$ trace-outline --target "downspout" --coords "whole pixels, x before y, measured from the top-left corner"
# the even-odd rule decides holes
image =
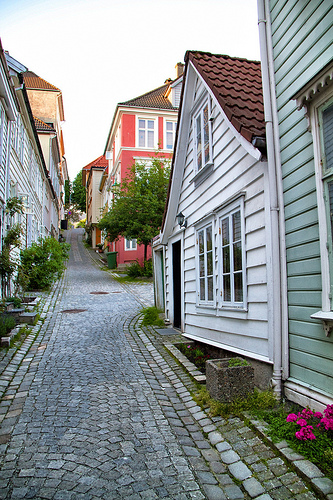
[[[268,255],[268,260],[271,272],[271,282],[270,305],[272,312],[270,316],[272,323],[273,349],[273,374],[271,382],[274,391],[278,397],[281,397],[282,387],[282,349],[281,290],[280,271],[279,210],[277,180],[277,171],[274,138],[271,77],[273,76],[272,69],[269,65],[267,39],[267,22],[265,8],[265,0],[258,0],[258,20],[261,60],[264,108],[266,129],[269,195],[271,227],[270,242],[270,255]]]

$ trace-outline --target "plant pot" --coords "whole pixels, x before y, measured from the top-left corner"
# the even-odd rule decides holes
[[[254,370],[251,365],[241,366],[229,366],[229,360],[234,358],[225,358],[221,359],[210,360],[206,361],[206,388],[212,398],[221,402],[230,402],[236,399],[248,397],[247,396],[254,391]]]

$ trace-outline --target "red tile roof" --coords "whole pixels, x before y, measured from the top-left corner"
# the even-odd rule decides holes
[[[261,74],[261,67],[260,62],[223,55],[215,55],[210,53],[195,51],[188,51],[185,56],[185,62],[190,61],[210,88],[225,113],[232,124],[241,135],[250,142],[255,137],[265,137],[265,128]]]
[[[85,170],[89,170],[93,167],[108,167],[108,159],[107,161],[104,155],[99,156],[101,157],[96,158],[96,159],[85,166],[82,168]]]
[[[52,90],[59,91],[60,93],[60,89],[51,84],[45,80],[41,78],[33,72],[32,71],[28,71],[24,73],[23,72],[24,82],[27,89]]]
[[[34,116],[33,119],[34,117],[35,126],[37,131],[44,131],[55,132],[55,131],[54,127],[52,127],[38,118]]]
[[[140,96],[125,102],[119,103],[120,106],[126,106],[141,107],[159,109],[167,109],[176,110],[179,108],[173,107],[166,95],[166,93],[170,85],[173,81],[171,80],[162,86],[158,88],[148,92]]]

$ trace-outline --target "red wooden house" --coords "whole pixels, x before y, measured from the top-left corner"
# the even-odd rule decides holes
[[[108,177],[103,177],[100,188],[104,207],[110,207],[112,203],[112,195],[109,188],[116,183],[120,183],[128,174],[135,162],[145,162],[148,166],[157,149],[167,158],[172,157],[177,120],[182,78],[183,64],[178,63],[176,67],[178,77],[174,80],[168,80],[161,87],[128,101],[117,105],[111,125],[104,153],[109,162],[108,169]],[[128,240],[121,237],[116,242],[112,243],[110,250],[117,251],[117,265],[125,265],[138,260],[142,266],[144,255],[144,246],[137,244],[136,240]],[[147,257],[151,257],[151,249],[149,248]]]

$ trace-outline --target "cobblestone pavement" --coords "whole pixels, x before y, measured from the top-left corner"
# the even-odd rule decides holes
[[[291,498],[308,500],[323,497],[318,492],[314,492],[291,467],[239,419],[211,418],[196,405],[190,394],[196,386],[163,345],[172,338],[157,334],[153,328],[140,328],[139,312],[143,305],[151,305],[153,297],[151,284],[121,285],[98,267],[98,256],[88,251],[82,244],[82,233],[78,230],[70,230],[67,239],[71,244],[69,264],[64,277],[47,296],[42,296],[43,312],[39,321],[16,354],[11,348],[1,361],[0,392],[2,396],[0,407],[0,499],[132,499],[186,499],[231,500],[255,498],[262,500]]]

